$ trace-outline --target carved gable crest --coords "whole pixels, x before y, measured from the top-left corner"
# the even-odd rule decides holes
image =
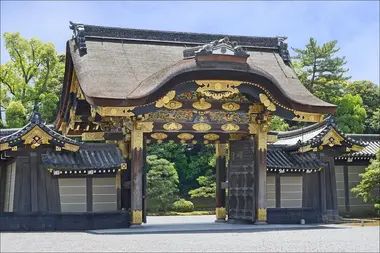
[[[216,40],[202,46],[194,47],[196,48],[185,49],[183,53],[184,54],[184,58],[192,58],[203,55],[225,55],[241,57],[248,58],[249,54],[240,46],[235,42],[230,42],[228,37],[226,37],[220,40]]]

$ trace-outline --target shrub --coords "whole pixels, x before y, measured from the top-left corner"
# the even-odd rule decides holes
[[[178,212],[190,212],[194,211],[194,204],[190,201],[188,201],[184,199],[181,199],[173,203],[173,209]]]

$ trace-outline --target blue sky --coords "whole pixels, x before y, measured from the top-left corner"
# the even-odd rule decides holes
[[[193,32],[216,33],[239,35],[270,36],[288,36],[289,47],[303,47],[308,41],[311,36],[317,39],[321,43],[338,39],[341,50],[338,55],[347,57],[349,72],[353,80],[371,80],[379,85],[379,1],[338,1],[334,2],[326,1],[311,2],[307,1],[231,2],[204,1],[184,2],[161,2],[157,1],[133,2],[128,1],[112,2],[91,1],[77,2],[42,1],[38,2],[1,1],[1,33],[8,32],[20,32],[22,36],[29,38],[34,36],[44,41],[50,41],[54,43],[58,52],[64,52],[66,41],[72,37],[69,28],[69,21],[97,25]],[[1,63],[5,63],[9,58],[3,44],[3,39],[1,39]]]

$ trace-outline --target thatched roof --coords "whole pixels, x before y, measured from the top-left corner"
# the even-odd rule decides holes
[[[299,81],[288,59],[287,51],[282,42],[284,38],[280,37],[255,37],[173,32],[118,28],[83,25],[78,29],[78,25],[75,24],[76,37],[67,43],[67,53],[72,60],[80,85],[86,98],[90,103],[94,103],[94,99],[120,100],[120,104],[131,105],[138,104],[148,96],[152,94],[171,80],[178,78],[183,81],[191,77],[198,78],[197,73],[212,73],[220,77],[220,71],[245,79],[266,86],[266,83],[259,83],[264,77],[273,87],[265,87],[276,90],[281,100],[288,100],[292,108],[298,110],[305,106],[306,111],[315,112],[315,107],[322,113],[330,113],[335,111],[335,106],[325,102],[312,95]],[[246,63],[228,62],[215,62],[199,63],[193,58],[184,58],[184,50],[193,47],[216,40],[222,39],[228,37],[244,48],[249,55]]]

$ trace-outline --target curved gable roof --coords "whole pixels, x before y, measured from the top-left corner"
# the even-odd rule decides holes
[[[222,35],[144,30],[94,26],[90,25],[81,25],[80,31],[74,29],[77,33],[76,37],[68,42],[68,49],[82,90],[87,100],[93,104],[95,99],[120,100],[119,104],[135,106],[140,98],[143,104],[144,98],[156,91],[171,79],[185,73],[200,71],[217,70],[237,72],[246,77],[250,74],[256,74],[264,77],[274,84],[281,94],[292,102],[291,107],[296,110],[300,110],[299,106],[305,106],[303,111],[329,113],[335,113],[335,105],[324,102],[313,95],[301,84],[289,63],[284,56],[279,45],[284,38],[280,37],[259,37]],[[190,47],[198,46],[211,41],[221,39],[226,36],[235,41],[249,53],[247,63],[241,64],[235,62],[223,63],[217,62],[204,65],[200,64],[194,59],[184,59],[184,50]]]

